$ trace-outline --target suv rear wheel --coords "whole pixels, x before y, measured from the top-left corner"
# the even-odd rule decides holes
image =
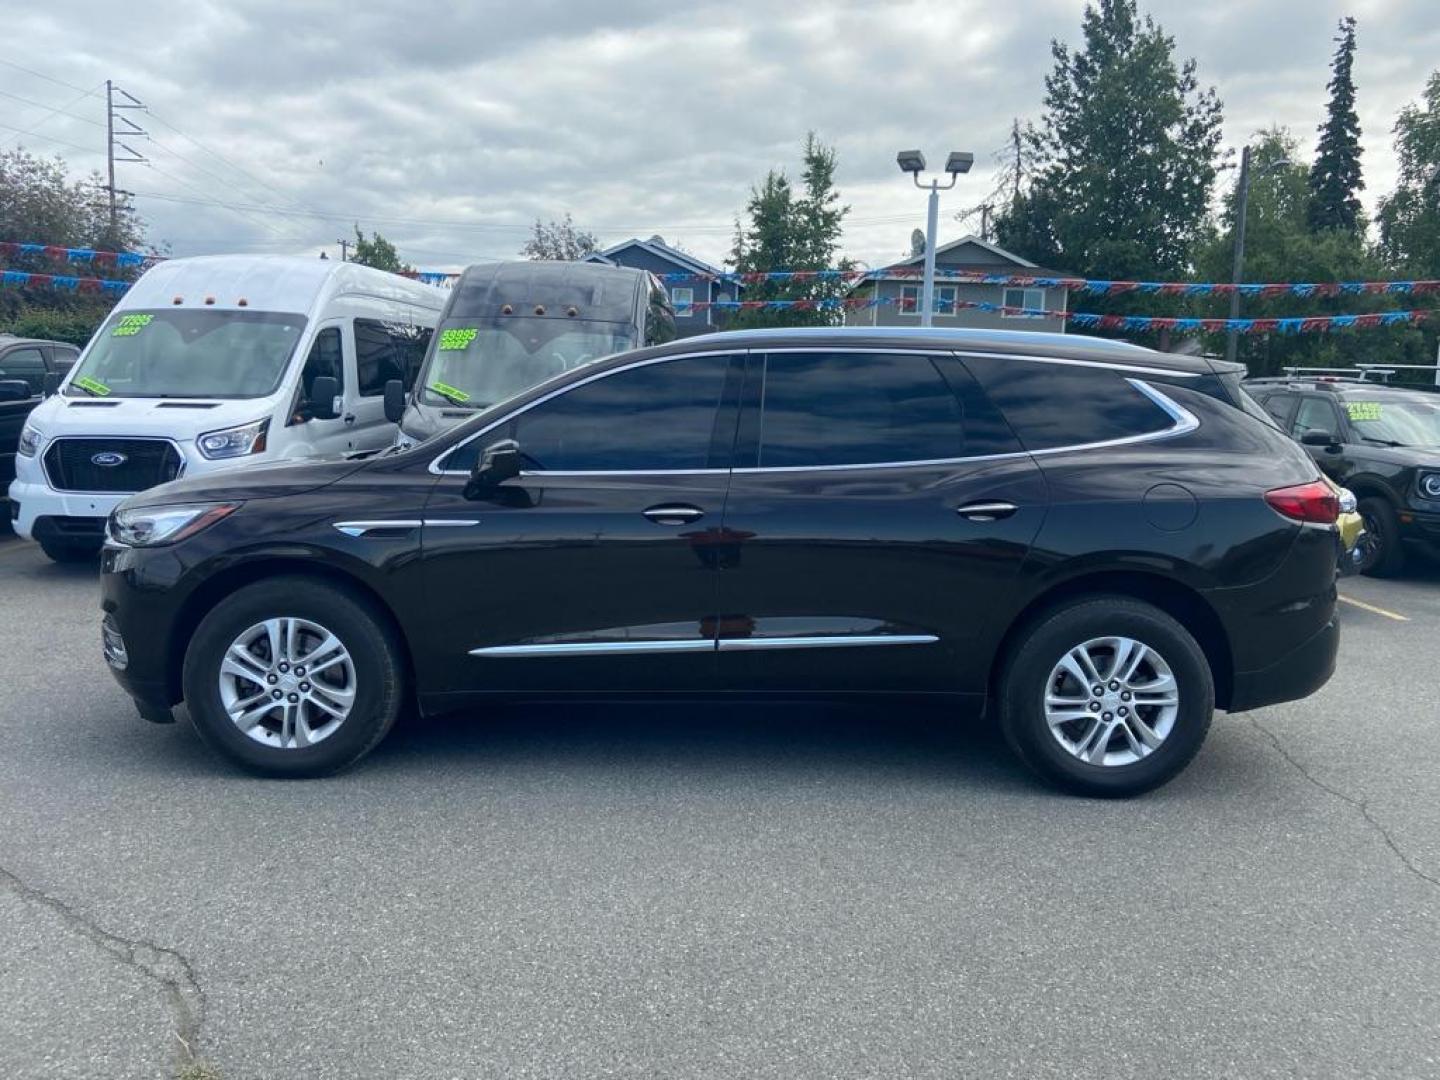
[[[1062,606],[1042,616],[1032,627],[1001,674],[1000,717],[1005,737],[1018,756],[1040,776],[1072,792],[1103,797],[1128,797],[1157,787],[1183,770],[1198,752],[1210,725],[1214,707],[1213,678],[1202,649],[1182,625],[1154,606],[1119,596],[1094,596]]]
[[[250,585],[228,596],[205,617],[195,632],[186,655],[183,676],[185,697],[195,728],[210,747],[248,770],[267,776],[322,776],[352,765],[377,745],[395,722],[403,700],[404,674],[399,644],[388,621],[359,598],[328,582],[285,576]]]

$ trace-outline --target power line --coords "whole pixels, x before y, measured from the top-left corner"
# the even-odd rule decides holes
[[[85,93],[91,93],[95,91],[84,91],[77,85],[25,67],[0,57],[0,64],[4,65],[41,79],[67,88]]]
[[[0,123],[0,128],[21,133],[17,141],[27,136],[82,152],[100,155],[104,155],[104,150],[92,147],[88,147],[32,132],[12,125]]]

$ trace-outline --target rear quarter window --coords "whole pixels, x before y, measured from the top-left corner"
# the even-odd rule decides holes
[[[1160,433],[1175,426],[1175,418],[1131,382],[1144,377],[1108,368],[1010,358],[965,356],[964,361],[1028,451],[1047,450]]]

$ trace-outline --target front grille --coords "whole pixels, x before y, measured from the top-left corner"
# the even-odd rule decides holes
[[[182,466],[181,456],[172,443],[159,439],[60,438],[53,441],[43,458],[52,488],[60,491],[129,493],[141,491],[176,478]],[[105,460],[106,455],[117,455],[121,460],[114,464],[98,464],[95,459]]]

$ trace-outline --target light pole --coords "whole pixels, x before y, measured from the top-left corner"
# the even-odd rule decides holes
[[[921,313],[921,325],[928,328],[933,323],[934,283],[938,220],[938,192],[952,189],[957,183],[959,174],[967,173],[973,164],[973,154],[968,152],[950,152],[944,169],[951,179],[943,188],[937,179],[928,182],[929,193]],[[925,157],[920,150],[910,150],[897,153],[897,163],[902,171],[911,174],[916,187],[923,190],[928,186],[919,179],[926,166]]]
[[[1239,319],[1240,297],[1238,287],[1242,281],[1250,178],[1251,147],[1247,145],[1242,148],[1240,170],[1237,182],[1237,200],[1232,282],[1237,287],[1230,295],[1229,320]],[[1231,329],[1227,331],[1226,360],[1233,363],[1236,359],[1238,350],[1238,331]],[[1291,165],[1288,159],[1282,158],[1267,163],[1261,170],[1261,174],[1265,175]]]

